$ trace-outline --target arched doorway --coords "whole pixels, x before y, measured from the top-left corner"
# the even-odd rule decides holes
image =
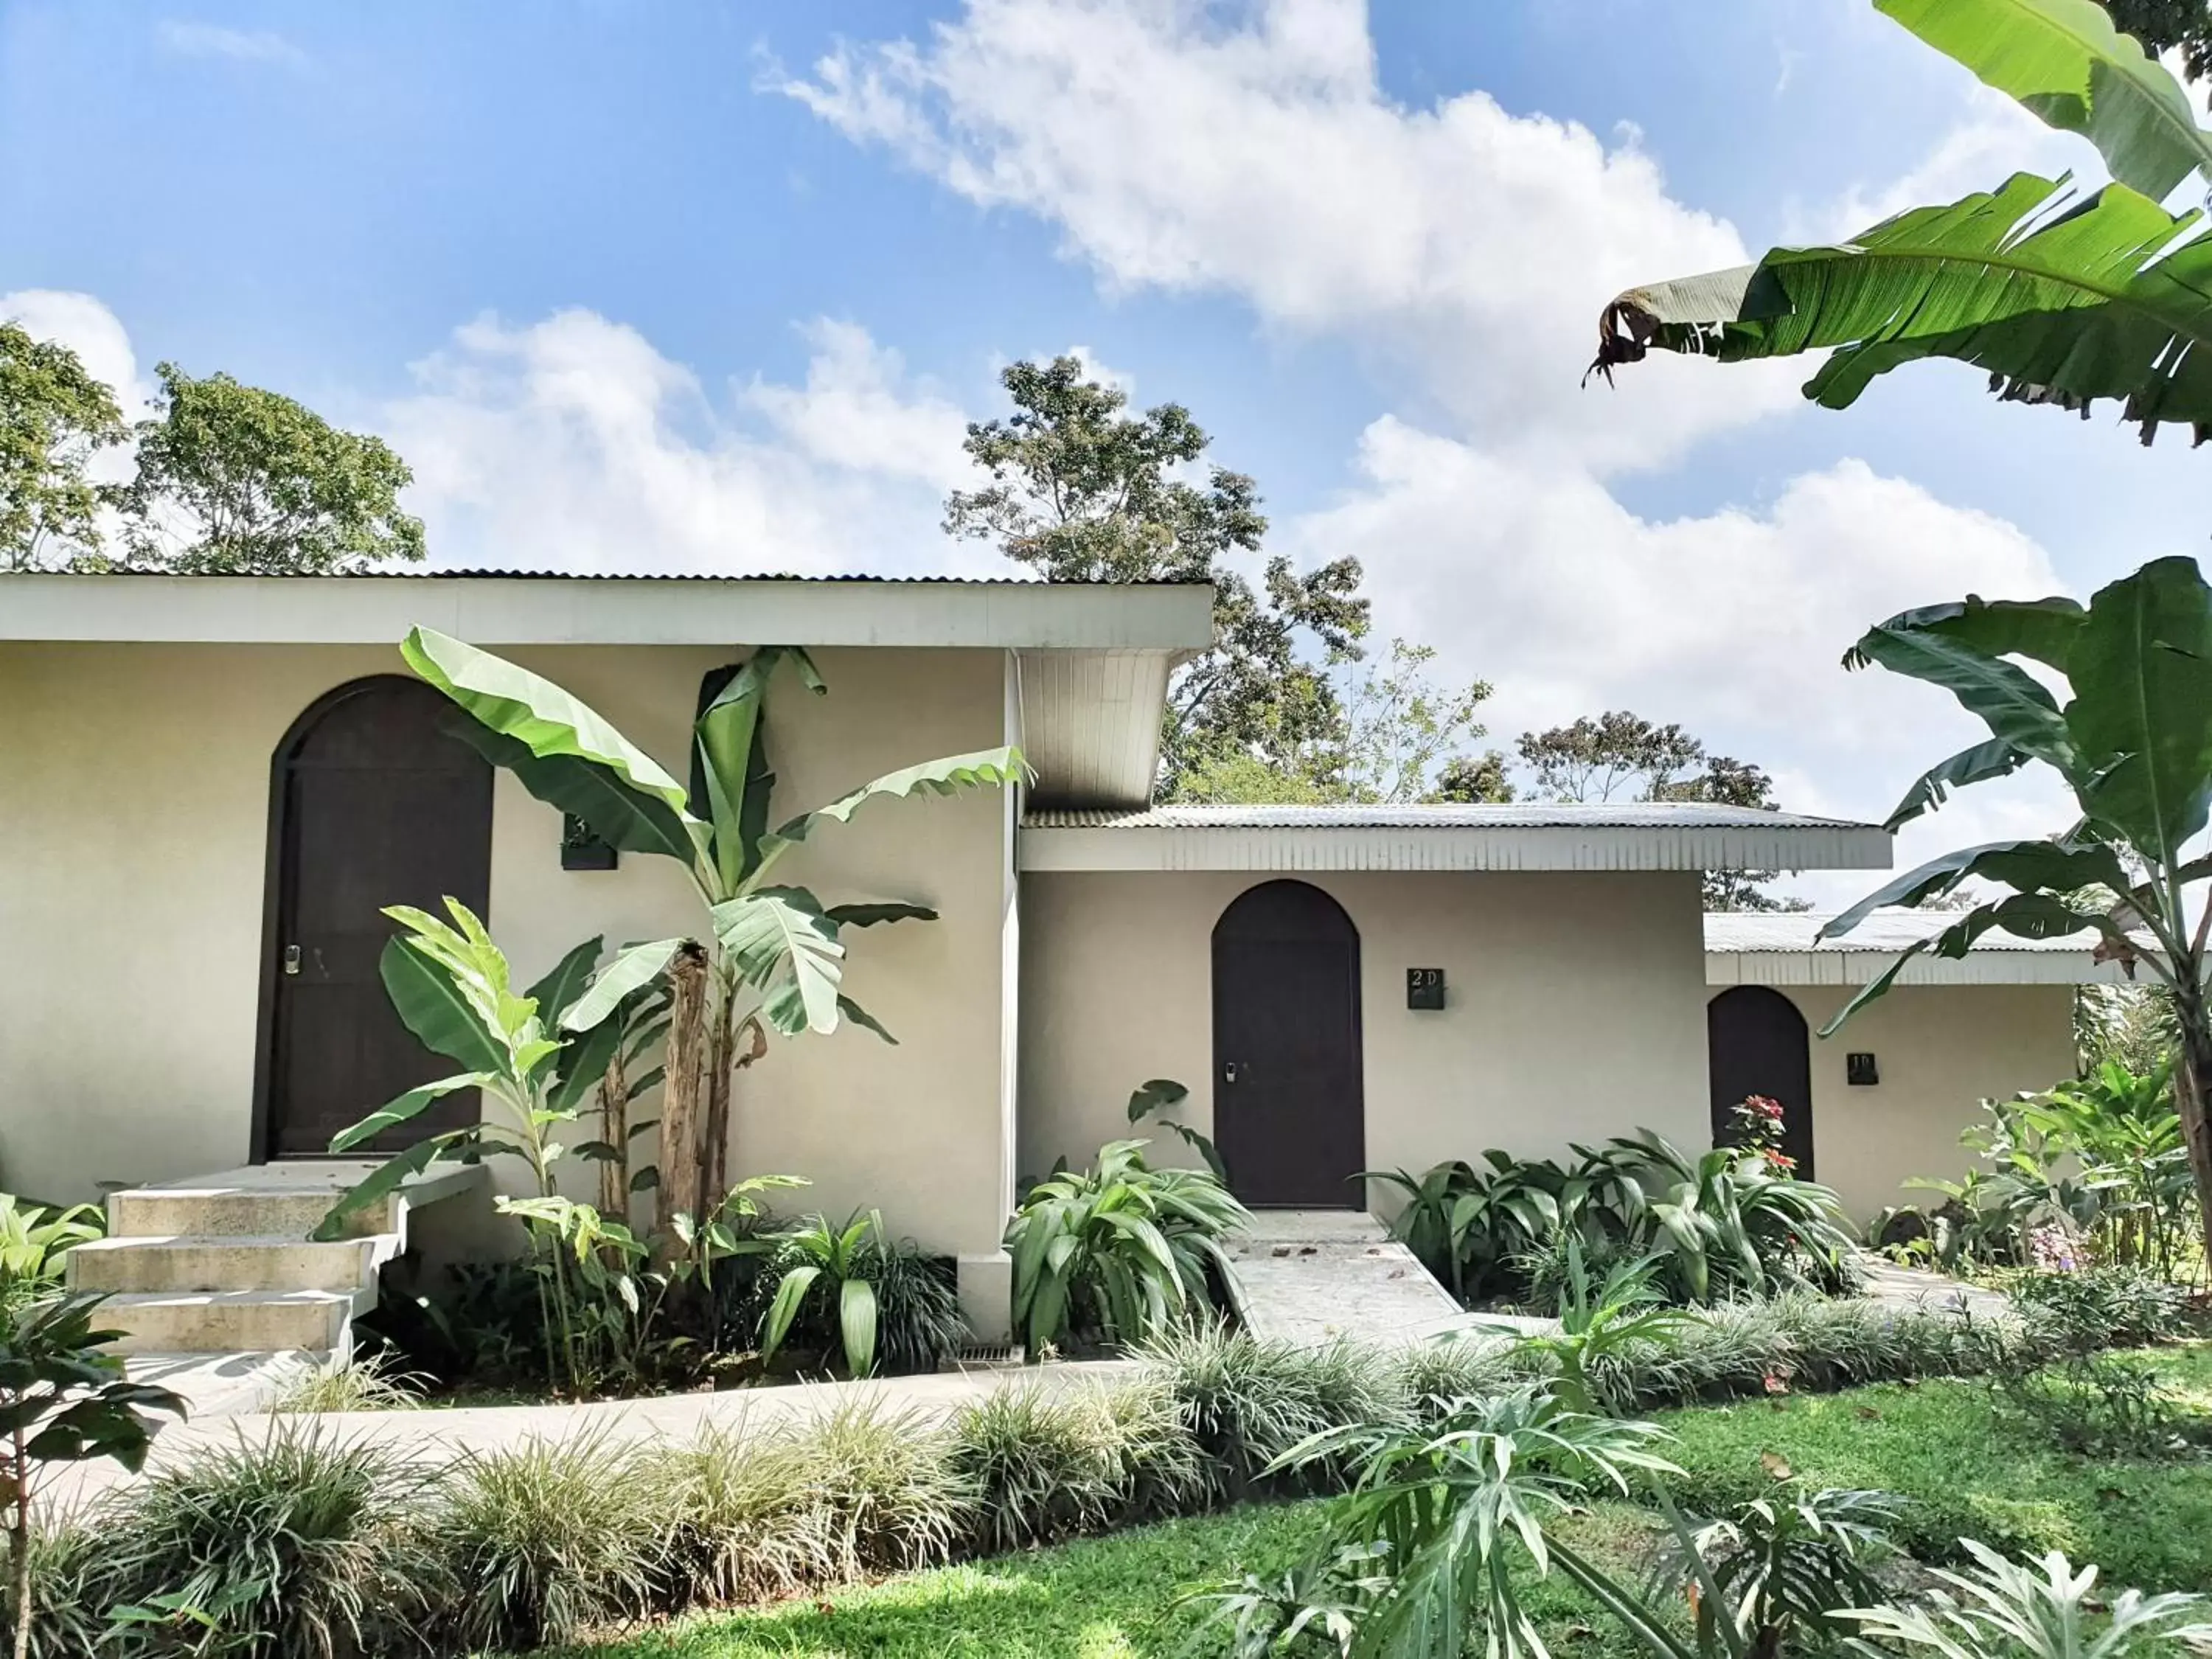
[[[320,697],[291,726],[273,757],[256,1115],[257,1158],[324,1155],[332,1135],[407,1089],[455,1070],[453,1062],[427,1053],[392,1009],[378,973],[379,956],[395,927],[380,912],[386,905],[405,903],[442,915],[444,896],[453,896],[483,916],[488,908],[492,797],[490,764],[448,726],[461,716],[445,698],[419,680],[383,675],[350,682]],[[473,1091],[447,1096],[375,1149],[407,1145],[428,1132],[467,1123],[479,1109]]]
[[[1764,986],[1736,986],[1711,999],[1707,1009],[1712,1136],[1717,1146],[1732,1139],[1729,1112],[1745,1099],[1756,1094],[1779,1101],[1784,1110],[1783,1151],[1796,1161],[1796,1174],[1808,1180],[1814,1174],[1814,1133],[1808,1025],[1794,1003],[1781,993]]]
[[[1360,1024],[1358,934],[1350,918],[1330,896],[1303,882],[1279,879],[1248,890],[1225,909],[1212,931],[1212,975],[1215,1136],[1237,1196],[1249,1206],[1352,1208],[1364,1199],[1353,1177],[1364,1165],[1364,1109]]]

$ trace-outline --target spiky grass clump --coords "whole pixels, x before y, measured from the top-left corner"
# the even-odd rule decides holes
[[[104,1589],[113,1605],[168,1605],[199,1610],[217,1621],[217,1630],[193,1632],[258,1659],[341,1659],[362,1652],[424,1650],[420,1629],[442,1608],[451,1582],[430,1540],[427,1478],[422,1469],[388,1449],[307,1427],[283,1425],[260,1440],[211,1449],[122,1494],[101,1512],[99,1528]]]
[[[1533,1358],[1511,1339],[1479,1331],[1449,1333],[1409,1346],[1399,1358],[1399,1376],[1413,1412],[1423,1422],[1437,1422],[1451,1414],[1456,1402],[1499,1393],[1527,1377]]]
[[[32,1659],[80,1659],[94,1651],[108,1626],[107,1545],[88,1516],[76,1516],[53,1525],[34,1527],[30,1538],[30,1582],[32,1601],[32,1630],[29,1650]],[[12,1584],[0,1598],[0,1652],[15,1652],[15,1604]]]
[[[1399,1421],[1408,1409],[1404,1394],[1376,1352],[1344,1343],[1309,1350],[1210,1322],[1164,1333],[1147,1342],[1138,1353],[1164,1382],[1200,1450],[1214,1498],[1235,1498],[1251,1490],[1276,1459],[1306,1437],[1334,1426]]]
[[[878,1365],[882,1371],[892,1375],[930,1372],[957,1353],[969,1338],[969,1328],[959,1304],[956,1279],[950,1263],[922,1254],[909,1240],[890,1244],[872,1244],[862,1252],[862,1275],[874,1285],[878,1312]]]
[[[790,1595],[835,1576],[836,1569],[820,1507],[813,1499],[808,1456],[791,1431],[749,1433],[738,1427],[710,1427],[691,1443],[653,1453],[656,1481],[678,1518],[672,1542],[677,1573],[694,1601],[723,1603]]]
[[[1081,1386],[1065,1390],[1034,1382],[992,1393],[960,1408],[951,1424],[951,1463],[977,1494],[976,1540],[986,1551],[1002,1552],[1031,1547],[1103,1528],[1122,1505],[1124,1491],[1117,1425]]]
[[[669,1495],[650,1461],[636,1446],[616,1442],[604,1431],[558,1440],[530,1439],[511,1448],[468,1456],[447,1474],[439,1532],[453,1578],[467,1589],[456,1619],[459,1634],[472,1646],[524,1650],[572,1640],[589,1630],[634,1621],[650,1611],[664,1588],[672,1556],[675,1518]]]
[[[1185,1423],[1172,1392],[1158,1376],[1139,1376],[1097,1391],[1094,1396],[1098,1410],[1109,1425],[1119,1466],[1123,1521],[1131,1522],[1190,1514],[1204,1505],[1210,1490],[1200,1449]]]
[[[404,1370],[383,1354],[356,1354],[323,1364],[304,1365],[289,1378],[265,1409],[274,1414],[346,1413],[406,1409],[416,1406],[431,1380],[424,1374]]]
[[[874,1572],[903,1571],[945,1560],[969,1527],[975,1501],[974,1490],[947,1458],[947,1437],[917,1412],[897,1410],[866,1398],[848,1400],[797,1433],[797,1444],[832,1580],[850,1580]]]

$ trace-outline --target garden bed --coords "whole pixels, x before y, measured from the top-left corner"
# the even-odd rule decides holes
[[[1923,1559],[1955,1559],[1957,1536],[1975,1536],[2018,1553],[2064,1549],[2076,1563],[2097,1561],[2109,1586],[2185,1590],[2212,1584],[2212,1462],[2200,1455],[2089,1458],[2059,1451],[1980,1381],[1945,1380],[1682,1408],[1658,1417],[1674,1439],[1662,1450],[1688,1473],[1679,1489],[1692,1508],[1834,1487],[1884,1488],[1905,1498],[1895,1536]],[[1322,1535],[1322,1502],[1255,1506],[690,1620],[590,1646],[557,1650],[567,1659],[916,1659],[948,1654],[969,1659],[1158,1659],[1228,1652],[1227,1639],[1189,1649],[1203,1615],[1170,1605],[1176,1587],[1286,1571]],[[1516,1563],[1529,1610],[1557,1655],[1625,1659],[1642,1652],[1588,1596],[1559,1577],[1538,1583]],[[1657,1517],[1622,1503],[1600,1503],[1557,1532],[1631,1578],[1648,1565],[1661,1530]],[[2134,1355],[2157,1370],[2182,1410],[2212,1428],[2212,1347],[2197,1345]]]

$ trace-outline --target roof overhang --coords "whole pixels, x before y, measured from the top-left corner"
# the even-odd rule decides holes
[[[1141,871],[1549,871],[1617,872],[1888,868],[1891,836],[1875,826],[1771,813],[1662,805],[1639,809],[1557,807],[1321,809],[1168,807],[1125,813],[1040,811],[1030,814],[1021,829],[1018,860],[1024,872]]]
[[[1129,652],[1182,657],[1212,644],[1212,589],[1204,584],[1120,585],[935,580],[800,579],[777,577],[586,577],[428,574],[313,577],[0,575],[0,641],[274,644],[395,642],[418,623],[483,645],[805,645]]]
[[[1900,986],[1960,985],[2069,985],[2124,982],[2127,976],[2117,962],[2095,962],[2087,936],[2071,951],[1974,950],[1960,959],[1917,956],[1899,972],[1894,983]],[[1707,985],[1825,986],[1855,988],[1871,982],[1895,960],[1897,951],[1820,951],[1800,952],[1706,953]]]
[[[1956,913],[1885,907],[1868,914],[1847,935],[1822,939],[1820,930],[1834,918],[1813,913],[1709,913],[1705,919],[1706,980],[1711,986],[1738,985],[1859,987],[1869,983],[1889,968],[1903,950],[1931,940],[1960,919]],[[1905,963],[1894,982],[1903,985],[2073,985],[2122,982],[2128,977],[2119,963],[2096,959],[2097,935],[2086,930],[2075,935],[2033,939],[1996,931],[1984,933],[1961,957],[1942,957],[1923,951]],[[2139,941],[2147,952],[2155,949],[2154,942],[2144,936]]]

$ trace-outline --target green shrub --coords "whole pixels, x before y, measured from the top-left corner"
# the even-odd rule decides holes
[[[2081,1353],[2112,1346],[2141,1346],[2174,1340],[2190,1329],[2191,1297],[2187,1289],[2141,1268],[2118,1267],[2025,1274],[2009,1286],[2011,1298],[2034,1344],[2058,1353]]]
[[[797,1434],[801,1462],[833,1580],[855,1579],[875,1572],[896,1571],[945,1560],[972,1523],[975,1492],[948,1460],[946,1435],[916,1412],[894,1409],[873,1399],[848,1399]]]
[[[1176,1169],[1153,1170],[1145,1162],[1142,1140],[1122,1140],[1102,1147],[1095,1170],[1060,1170],[1030,1188],[1009,1225],[1005,1242],[1012,1256],[1014,1318],[1035,1354],[1072,1336],[1126,1348],[1211,1307],[1210,1269],[1228,1279],[1234,1271],[1219,1242],[1251,1218],[1222,1182],[1208,1171]]]
[[[31,1659],[80,1659],[92,1652],[108,1624],[106,1611],[111,1595],[106,1583],[107,1540],[86,1516],[54,1525],[34,1528],[30,1535],[29,1565],[32,1610]],[[0,1601],[0,1650],[13,1654],[16,1638],[13,1587]]]
[[[530,1439],[514,1447],[467,1456],[444,1478],[439,1531],[451,1577],[465,1589],[455,1617],[459,1635],[473,1646],[526,1650],[574,1638],[588,1628],[641,1618],[656,1602],[672,1561],[677,1515],[647,1455],[600,1431],[559,1440]]]
[[[344,1358],[303,1367],[280,1389],[265,1409],[273,1414],[345,1413],[401,1409],[415,1405],[430,1379],[420,1374],[402,1371],[393,1359],[385,1353],[357,1353]]]
[[[1398,1358],[1398,1374],[1409,1408],[1425,1422],[1445,1416],[1457,1401],[1504,1391],[1530,1375],[1538,1360],[1509,1338],[1470,1334],[1446,1336],[1412,1345]]]
[[[1173,1393],[1162,1377],[1140,1375],[1098,1391],[1093,1397],[1112,1428],[1113,1442],[1119,1464],[1122,1519],[1130,1522],[1184,1515],[1204,1506],[1210,1486],[1198,1444],[1184,1422]]]
[[[1080,1385],[1066,1390],[1035,1383],[1000,1390],[962,1407],[951,1422],[951,1465],[976,1492],[976,1540],[989,1552],[1012,1551],[1100,1529],[1121,1510],[1125,1498],[1120,1426]]]
[[[1212,1497],[1219,1499],[1239,1498],[1251,1490],[1261,1472],[1297,1443],[1325,1431],[1357,1423],[1397,1423],[1409,1417],[1408,1401],[1376,1352],[1342,1343],[1311,1350],[1279,1340],[1263,1340],[1218,1322],[1164,1333],[1141,1349],[1141,1357],[1158,1369],[1203,1459]]]
[[[97,1512],[101,1599],[106,1606],[199,1610],[232,1645],[215,1650],[263,1659],[342,1659],[363,1652],[428,1650],[419,1632],[442,1608],[453,1582],[430,1539],[428,1481],[422,1471],[391,1450],[309,1427],[276,1427],[264,1439],[210,1449],[124,1492]],[[155,1622],[133,1626],[118,1647],[126,1655],[190,1651],[169,1644],[175,1628]],[[176,1626],[188,1631],[194,1621],[180,1615]]]
[[[836,1575],[820,1508],[812,1500],[808,1457],[794,1435],[709,1428],[690,1444],[653,1452],[651,1480],[678,1518],[672,1542],[675,1573],[693,1601],[723,1602],[787,1595]]]

